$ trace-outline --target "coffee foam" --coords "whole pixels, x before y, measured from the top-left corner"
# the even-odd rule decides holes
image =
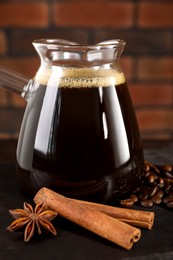
[[[52,70],[44,70],[40,69],[36,75],[35,78],[36,81],[43,85],[49,85],[50,81],[55,86],[66,88],[86,88],[101,87],[99,86],[105,87],[122,84],[125,82],[125,78],[123,73],[112,69],[101,69],[97,70],[90,68],[55,68]]]

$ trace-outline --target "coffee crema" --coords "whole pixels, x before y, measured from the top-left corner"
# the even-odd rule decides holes
[[[89,88],[100,87],[105,87],[123,84],[125,82],[125,78],[123,73],[112,69],[101,69],[97,70],[92,68],[65,68],[55,67],[51,70],[47,70],[43,73],[41,68],[38,72],[35,77],[35,80],[40,83],[40,84],[45,85],[49,84],[49,81],[54,82],[54,86],[67,88]]]
[[[32,96],[28,101],[18,143],[17,156],[17,175],[23,189],[33,195],[43,186],[50,188],[60,193],[70,197],[102,202],[110,201],[114,198],[121,198],[132,191],[134,187],[140,180],[143,167],[143,154],[139,131],[133,107],[123,73],[110,69],[67,68],[53,67],[51,71],[47,70],[45,71],[39,70],[35,77],[35,88]]]

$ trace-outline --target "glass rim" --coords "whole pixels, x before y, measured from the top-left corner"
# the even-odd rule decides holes
[[[63,39],[53,39],[40,38],[42,39],[37,39],[32,42],[33,45],[38,47],[39,46],[47,46],[47,48],[64,49],[70,48],[72,50],[87,50],[91,49],[95,50],[110,49],[118,48],[124,47],[126,43],[124,40],[120,39],[115,39],[103,41],[99,43],[95,44],[82,44],[75,42]]]

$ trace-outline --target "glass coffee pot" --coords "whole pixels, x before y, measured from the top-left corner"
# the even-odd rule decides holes
[[[41,64],[33,80],[0,66],[0,85],[19,94],[26,99],[27,104],[19,136],[17,149],[16,160],[17,177],[23,190],[33,196],[41,187],[45,186],[69,197],[104,202],[110,201],[115,198],[125,197],[140,181],[143,169],[143,153],[140,134],[134,110],[126,83],[125,77],[119,64],[119,60],[125,44],[124,40],[114,40],[106,41],[90,46],[64,40],[43,39],[32,42],[41,60]]]

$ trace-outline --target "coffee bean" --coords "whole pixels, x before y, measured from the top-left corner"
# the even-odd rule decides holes
[[[138,200],[138,198],[135,194],[131,194],[130,196],[130,200],[131,199],[135,202],[139,201]]]
[[[159,191],[158,189],[155,195],[158,197],[162,198],[164,194],[164,192],[163,191],[159,189]]]
[[[145,172],[148,172],[150,169],[150,164],[148,162],[144,162],[144,168]]]
[[[158,174],[160,173],[160,170],[158,169],[159,168],[154,165],[152,165],[152,168],[155,173]]]
[[[167,204],[173,200],[173,198],[165,197],[162,199],[163,203]]]
[[[170,198],[173,198],[173,192],[169,192],[167,196]]]
[[[171,185],[170,184],[166,184],[164,188],[165,193],[168,193],[171,187]]]
[[[134,204],[134,201],[131,199],[127,199],[123,200],[120,200],[120,205],[127,208],[131,208]]]
[[[164,187],[164,179],[161,177],[160,176],[157,180],[157,186],[160,188]]]
[[[154,195],[151,199],[154,204],[160,204],[162,202],[161,198],[155,195],[155,197]]]
[[[157,184],[157,186],[160,190],[161,189],[164,187],[164,184]]]
[[[164,181],[165,185],[170,185],[168,184],[172,185],[172,181],[171,178],[164,178]]]
[[[157,186],[153,186],[152,189],[151,187],[148,193],[149,197],[153,197],[156,193],[158,189],[158,187]]]
[[[148,198],[148,191],[145,189],[144,191],[143,189],[139,195],[139,199],[143,200]]]
[[[151,174],[153,173],[151,171],[147,171],[145,174],[145,177],[147,177]]]
[[[163,165],[158,167],[154,165],[147,161],[144,162],[144,167],[143,176],[142,176],[140,181],[141,186],[140,187],[136,187],[132,194],[130,195],[128,199],[122,200],[121,199],[120,204],[124,207],[131,208],[135,203],[139,203],[141,206],[146,207],[152,207],[154,203],[155,204],[161,204],[162,202],[169,206],[167,207],[173,208],[173,166],[168,164]]]
[[[167,170],[165,173],[164,171],[164,176],[167,178],[173,179],[173,175],[169,172]]]
[[[141,189],[140,187],[136,187],[133,192],[135,193],[139,193]]]
[[[162,166],[163,171],[166,172],[171,172],[172,170],[173,169],[171,165],[167,164],[166,164]]]
[[[167,204],[167,205],[169,208],[173,208],[173,198],[171,202],[170,200]]]
[[[144,207],[152,207],[153,205],[153,204],[152,200],[146,199],[140,201],[140,205]]]
[[[150,184],[155,182],[155,175],[154,174],[150,174],[148,177],[148,181]]]

